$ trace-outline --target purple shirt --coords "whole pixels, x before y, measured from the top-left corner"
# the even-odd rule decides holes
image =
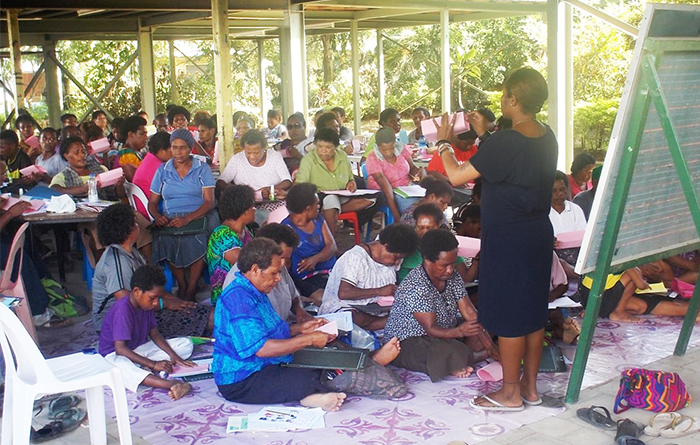
[[[109,310],[103,321],[99,344],[99,352],[103,357],[115,351],[114,341],[125,341],[127,347],[133,350],[145,343],[149,340],[149,333],[153,328],[157,327],[155,316],[153,310],[145,310],[138,308],[134,308],[129,301],[129,296],[125,296],[115,302]]]

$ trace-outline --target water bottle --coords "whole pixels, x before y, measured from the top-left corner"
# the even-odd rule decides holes
[[[88,179],[88,202],[96,202],[99,200],[97,188],[97,182],[95,174],[91,172]]]
[[[424,135],[421,135],[421,136],[418,141],[419,152],[419,156],[424,158],[427,154],[427,143],[426,139]]]

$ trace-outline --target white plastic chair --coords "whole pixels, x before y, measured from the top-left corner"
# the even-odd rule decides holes
[[[38,396],[86,389],[87,408],[90,421],[91,444],[102,445],[107,444],[105,407],[103,388],[106,384],[112,390],[117,420],[120,442],[124,445],[131,445],[132,441],[126,395],[121,370],[110,364],[101,355],[89,355],[78,353],[46,360],[12,311],[0,303],[0,343],[5,363],[5,392],[2,427],[2,445],[18,445],[29,444],[34,401]]]
[[[12,243],[4,271],[0,273],[0,291],[3,295],[21,298],[19,305],[15,310],[17,315],[35,342],[38,342],[37,336],[29,304],[21,275],[23,259],[25,234],[29,224],[25,222],[16,233]],[[19,258],[17,272],[17,278],[14,282],[11,280],[18,254]]]
[[[138,200],[146,210],[150,221],[154,221],[154,219],[150,213],[148,209],[148,199],[142,189],[136,185],[125,180],[124,186],[127,197],[131,206],[137,211],[136,200]]]

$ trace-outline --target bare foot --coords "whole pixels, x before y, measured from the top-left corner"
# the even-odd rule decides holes
[[[192,388],[191,384],[184,382],[174,384],[170,389],[169,394],[172,400],[177,400],[181,398],[189,392]]]
[[[386,343],[378,350],[374,353],[372,357],[374,361],[383,366],[385,366],[391,362],[399,355],[401,348],[400,343],[397,337],[394,337]]]
[[[320,407],[325,411],[338,411],[342,405],[346,397],[346,393],[317,393],[308,396],[301,400],[300,405],[308,407]]]
[[[570,344],[574,344],[578,338],[580,334],[580,327],[576,324],[574,320],[569,318],[564,321],[563,326],[563,331],[562,338],[565,343]]]
[[[460,378],[467,378],[472,374],[474,370],[472,366],[467,366],[466,368],[452,372],[451,375]]]
[[[630,314],[623,310],[624,311],[614,311],[609,315],[609,319],[612,321],[624,322],[633,323],[641,323],[643,320]]]

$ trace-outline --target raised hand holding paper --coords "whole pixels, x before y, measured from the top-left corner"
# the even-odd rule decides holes
[[[323,325],[316,329],[315,330],[315,331],[319,331],[333,336],[337,336],[338,334],[338,325],[337,321],[330,321],[330,322]]]
[[[111,146],[107,138],[106,137],[104,138],[98,139],[91,142],[87,145],[92,149],[92,153],[97,154],[97,153],[101,153],[109,150]]]
[[[468,132],[471,128],[466,119],[466,115],[462,112],[457,112],[459,113],[449,115],[448,122],[453,122],[454,119],[453,135],[456,135]],[[434,143],[437,142],[437,128],[433,119],[426,119],[421,122],[421,126],[422,132],[427,141]]]
[[[121,167],[116,169],[105,172],[100,174],[96,177],[99,187],[105,187],[109,186],[114,185],[119,181],[119,179],[123,177],[123,170]]]
[[[28,138],[24,140],[25,144],[26,144],[34,148],[40,148],[40,144],[39,139],[35,136],[33,135]]]
[[[19,170],[20,174],[24,176],[30,175],[34,173],[44,174],[48,171],[42,167],[34,165],[30,165],[32,166],[29,166]]]

